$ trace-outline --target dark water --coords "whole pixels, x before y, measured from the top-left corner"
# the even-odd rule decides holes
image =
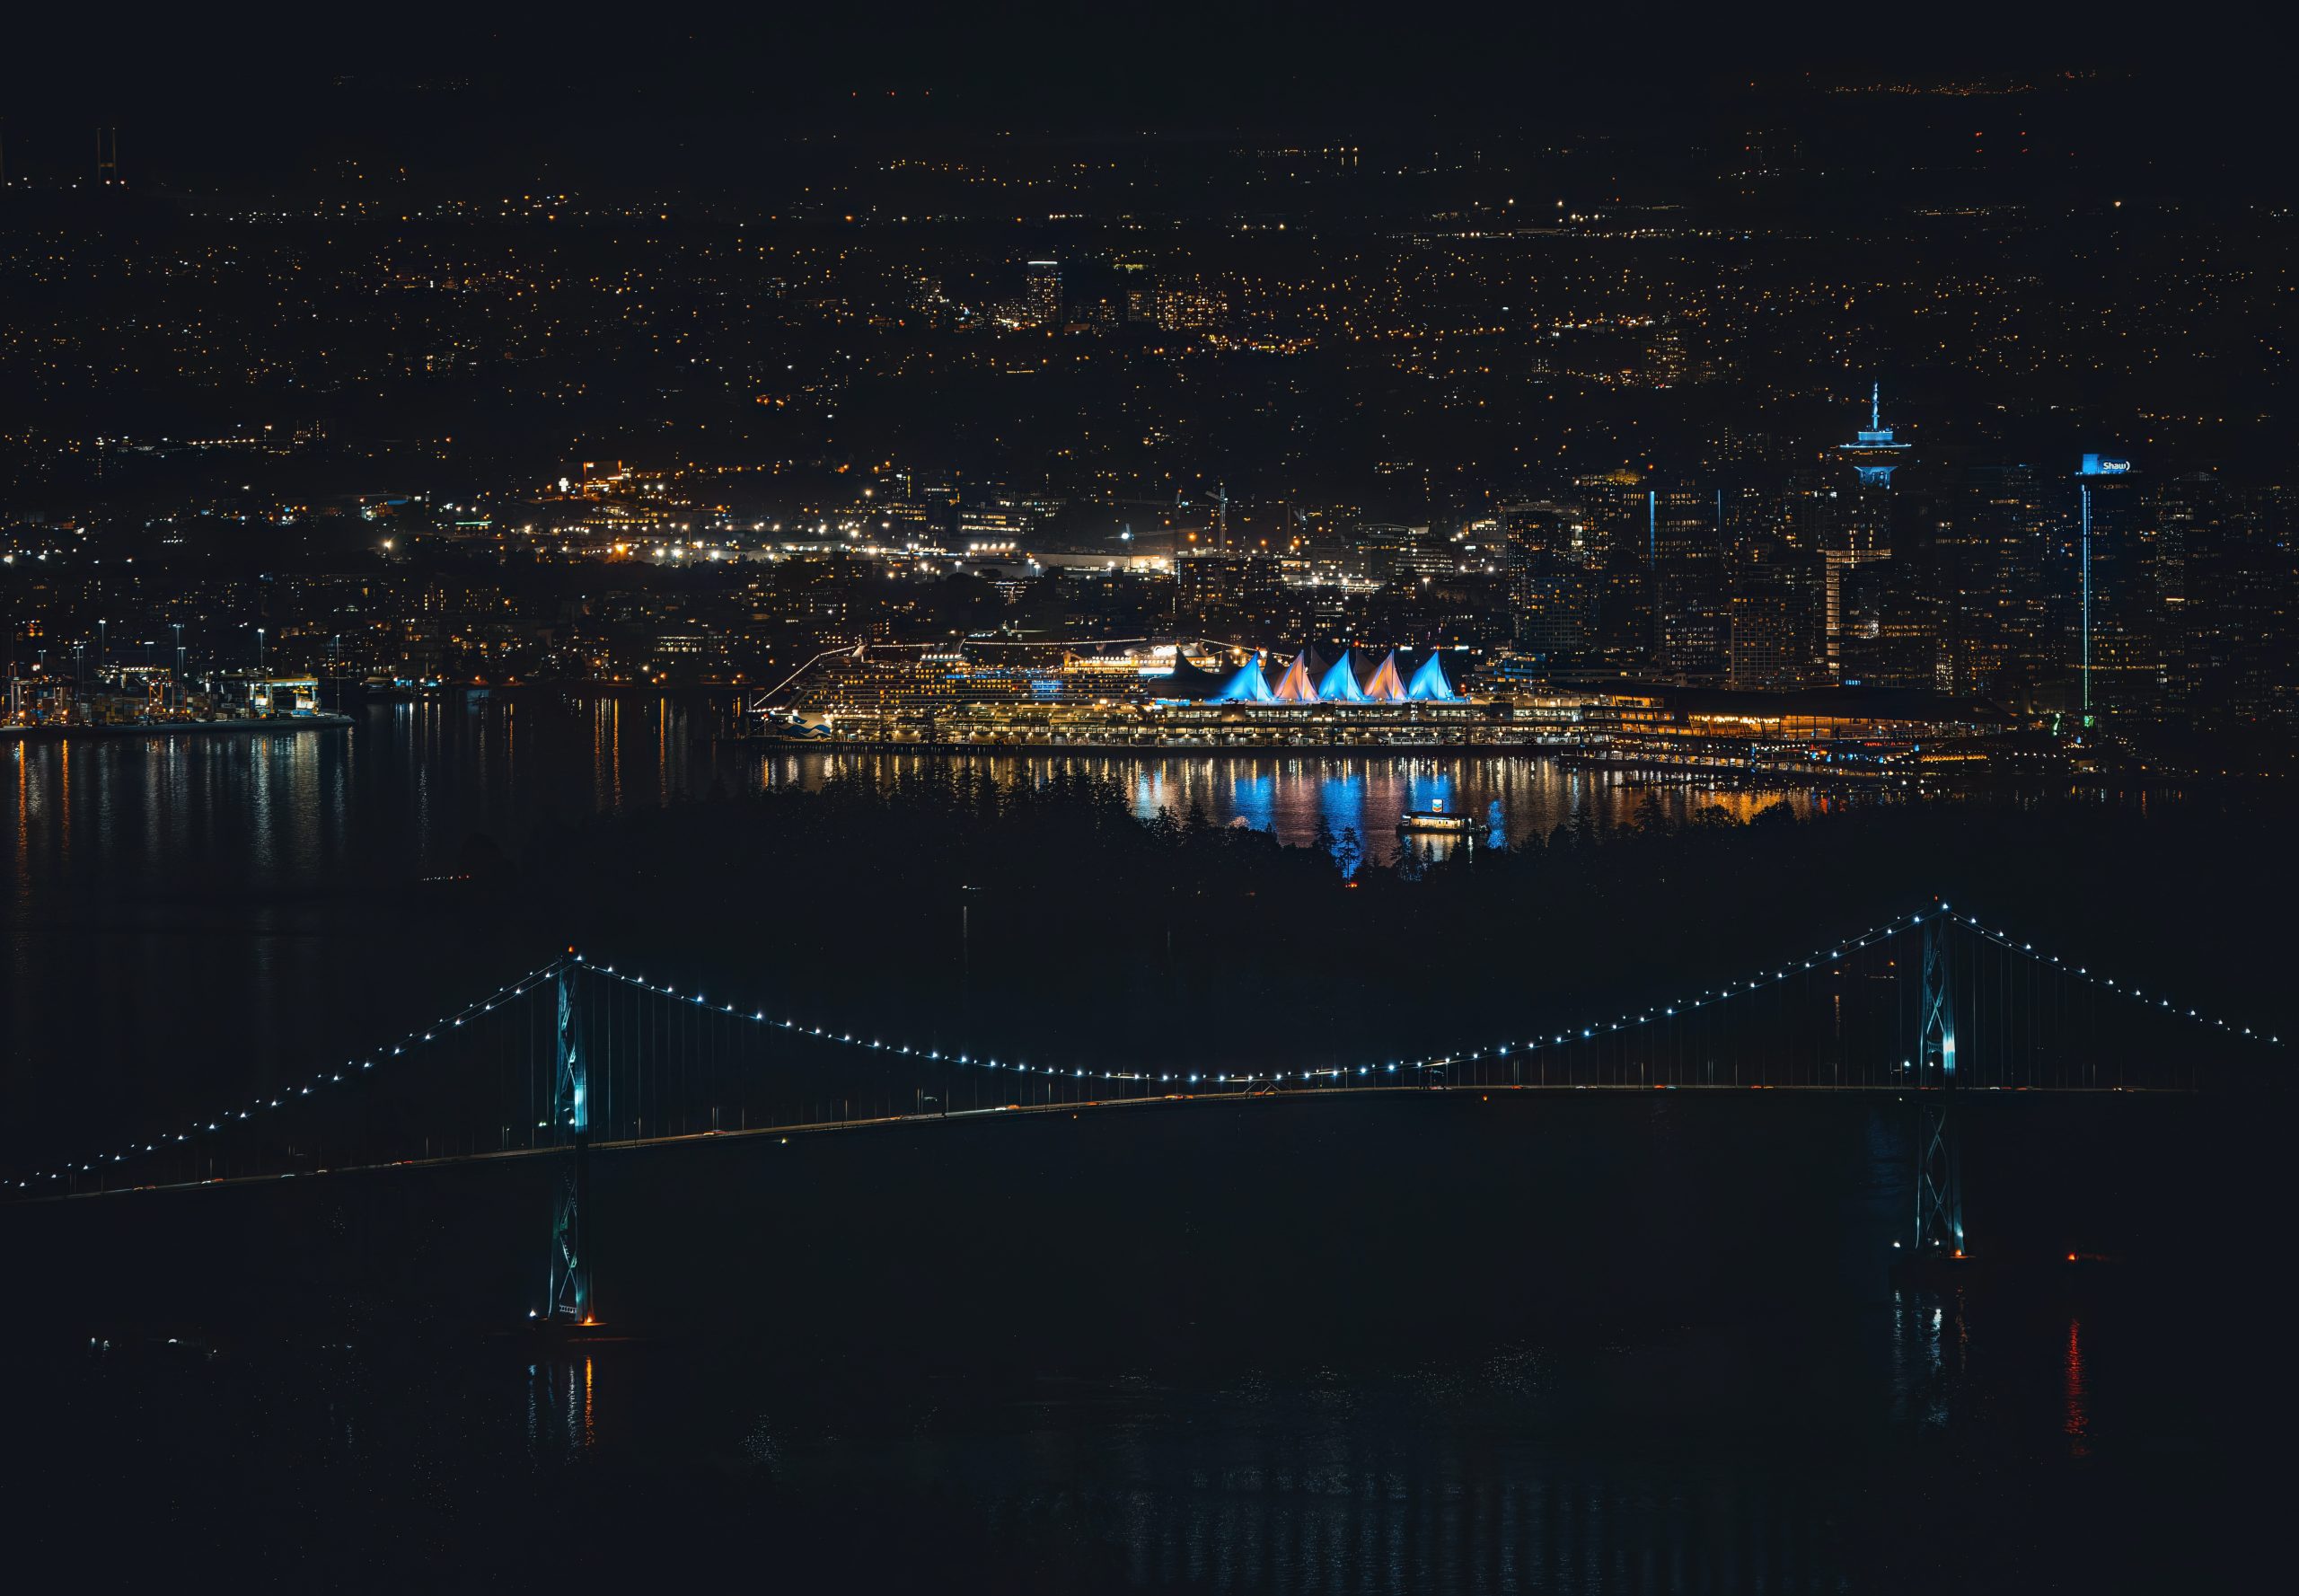
[[[1398,814],[1437,805],[1500,821],[1516,837],[1587,816],[1627,820],[1645,790],[1616,776],[1565,770],[1536,756],[1439,754],[1262,755],[900,754],[806,751],[771,754],[706,740],[718,711],[687,700],[636,698],[583,700],[534,694],[368,708],[348,732],[264,736],[190,736],[9,745],[0,761],[0,799],[12,821],[10,855],[23,906],[40,887],[208,870],[256,887],[304,882],[348,869],[447,870],[473,832],[511,845],[542,816],[656,807],[722,786],[819,786],[826,778],[975,764],[1004,781],[1038,780],[1057,770],[1101,773],[1120,783],[1141,816],[1200,805],[1218,824],[1240,819],[1290,843],[1306,842],[1319,826],[1359,829],[1378,859],[1393,851]],[[1656,790],[1672,817],[1713,804],[1740,818],[1775,800],[1809,814],[1847,800],[1809,792],[1767,795],[1667,787]]]
[[[1480,837],[1521,838],[1579,820],[1629,821],[1648,789],[1616,775],[1568,770],[1542,757],[1424,753],[1372,756],[1352,754],[1296,755],[964,755],[1002,782],[1040,780],[1057,771],[1104,774],[1123,787],[1134,814],[1147,820],[1164,808],[1179,819],[1195,807],[1217,824],[1244,824],[1290,844],[1308,844],[1322,826],[1334,835],[1354,829],[1376,861],[1393,858],[1398,845],[1397,820],[1405,811],[1440,808],[1477,819]],[[952,763],[952,755],[808,753],[762,760],[760,772],[766,784],[812,787],[838,773],[874,776]],[[1712,806],[1742,821],[1767,804],[1784,802],[1801,816],[1862,800],[1816,792],[1773,793],[1664,787],[1652,789],[1670,819]],[[1441,853],[1449,841],[1438,837],[1421,843]]]
[[[503,1336],[540,1293],[553,1172],[542,1161],[0,1211],[12,1563],[27,1588],[421,1588],[722,1580],[807,1590],[1780,1591],[2244,1589],[2289,1408],[2257,1231],[2278,1208],[2277,1113],[2200,1115],[2136,1102],[1991,1104],[1969,1151],[1973,1217],[1993,1269],[1956,1289],[1892,1283],[1885,1266],[1908,1214],[1907,1123],[1887,1103],[1555,1096],[1152,1110],[603,1157],[598,1172],[600,1298],[621,1340],[571,1351]],[[373,710],[348,736],[44,745],[0,755],[0,799],[10,816],[0,1153],[41,1153],[289,1074],[447,1006],[534,962],[496,922],[444,913],[412,884],[455,867],[479,833],[507,850],[552,819],[911,760],[832,754],[713,759],[677,705],[524,700]],[[1634,807],[1638,790],[1524,759],[990,757],[1000,776],[1083,764],[1112,772],[1144,813],[1195,803],[1296,840],[1352,824],[1379,844],[1402,807],[1502,807],[1511,833]],[[2055,1268],[2072,1249],[2117,1261]]]
[[[2227,1589],[2233,1522],[2184,1466],[2211,1465],[2215,1435],[2176,1412],[2146,1312],[2110,1299],[1979,1305],[1913,1292],[1824,1325],[1702,1327],[1594,1345],[1515,1343],[1369,1368],[1342,1364],[989,1378],[833,1367],[793,1373],[729,1350],[606,1345],[584,1354],[414,1359],[366,1347],[208,1354],[195,1345],[121,1347],[48,1361],[14,1428],[20,1449],[68,1462],[92,1496],[137,1522],[138,1542],[80,1563],[76,1585],[195,1562],[255,1578],[371,1589],[401,1578],[468,1590],[562,1559],[568,1579],[758,1568],[801,1588],[1457,1592],[1827,1591],[1900,1589]],[[48,1481],[13,1500],[89,1522],[94,1503]]]
[[[18,1110],[0,1122],[0,1166],[109,1134],[119,1124],[207,1111],[447,1009],[533,966],[541,939],[506,948],[499,927],[443,916],[416,884],[464,868],[476,838],[514,858],[536,827],[765,784],[814,786],[838,773],[888,773],[940,762],[919,756],[713,751],[714,709],[673,699],[578,700],[536,694],[370,708],[348,732],[13,744],[0,750],[0,815],[9,817],[0,870],[6,907],[0,964],[0,1091]],[[1437,803],[1493,817],[1516,836],[1592,814],[1625,820],[1642,790],[1523,756],[1476,757],[979,757],[1000,780],[1033,780],[1061,768],[1102,772],[1124,785],[1138,814],[1201,806],[1217,824],[1240,819],[1293,842],[1355,826],[1377,860],[1395,850],[1397,813]],[[1749,797],[1663,790],[1670,813],[1713,802],[1747,813]],[[1839,799],[1794,798],[1807,811]]]
[[[463,1169],[80,1204],[60,1216],[0,1215],[17,1285],[36,1306],[9,1328],[12,1459],[38,1464],[9,1495],[20,1522],[137,1526],[75,1566],[80,1581],[195,1566],[266,1584],[479,1586],[512,1579],[766,1579],[805,1590],[1563,1592],[2226,1589],[2259,1541],[2265,1486],[2245,1455],[2280,1432],[2279,1358],[2243,1351],[2271,1291],[2180,1245],[2213,1205],[2192,1192],[2146,1201],[2127,1172],[2186,1168],[2211,1129],[2190,1107],[2151,1121],[2121,1104],[2003,1106],[1971,1145],[1975,1218],[1995,1266],[1944,1286],[1894,1283],[1884,1264],[1907,1201],[1901,1119],[1885,1104],[1558,1098],[1500,1105],[1419,1095],[1399,1102],[1218,1107],[609,1156],[599,1173],[601,1302],[619,1341],[551,1348],[490,1332],[533,1293],[549,1198],[543,1168]],[[2065,1237],[2119,1261],[2054,1266]]]

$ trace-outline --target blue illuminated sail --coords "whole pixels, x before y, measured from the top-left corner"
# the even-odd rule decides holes
[[[1366,693],[1355,678],[1351,650],[1345,650],[1318,684],[1317,694],[1321,701],[1368,702]]]
[[[1263,673],[1260,658],[1256,658],[1243,666],[1212,697],[1213,701],[1264,703],[1273,701],[1273,695]]]
[[[1456,701],[1459,696],[1447,679],[1443,669],[1440,652],[1433,651],[1414,674],[1407,688],[1407,696],[1414,701]]]

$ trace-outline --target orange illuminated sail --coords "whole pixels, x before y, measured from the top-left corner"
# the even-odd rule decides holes
[[[1396,653],[1392,650],[1388,653],[1364,691],[1368,699],[1378,701],[1399,702],[1406,701],[1407,692],[1397,668]]]
[[[1284,673],[1273,693],[1277,701],[1291,703],[1316,703],[1319,701],[1317,692],[1309,677],[1308,654],[1304,651],[1297,656]]]

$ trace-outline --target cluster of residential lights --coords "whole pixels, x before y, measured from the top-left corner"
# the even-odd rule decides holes
[[[1967,926],[1987,941],[2147,1007],[2215,1029],[2281,1046],[2279,1035],[2261,1036],[2254,1028],[2177,1007],[2168,997],[2147,998],[2145,991],[2036,951],[2032,944],[1984,925],[1976,915],[1957,916],[1943,901],[1934,908],[1863,932],[1804,958],[1688,999],[1577,1030],[1458,1054],[1368,1064],[1251,1072],[1088,1071],[898,1045],[809,1025],[797,1018],[770,1018],[762,1010],[744,1015],[731,1003],[710,1005],[702,992],[684,993],[574,954],[529,973],[473,1003],[365,1061],[347,1061],[342,1071],[319,1072],[306,1084],[253,1102],[252,1108],[270,1112],[327,1085],[339,1085],[495,1008],[530,991],[569,966],[577,966],[631,988],[795,1035],[862,1051],[1055,1079],[1095,1080],[1116,1083],[1247,1086],[1290,1081],[1338,1083],[1354,1078],[1446,1069],[1456,1063],[1558,1047],[1643,1027],[1782,983],[1941,917]],[[19,1190],[103,1169],[252,1118],[251,1109],[240,1109],[156,1142],[138,1143],[92,1160],[15,1180]]]
[[[440,1039],[441,1035],[523,995],[556,974],[566,961],[557,960],[499,987],[486,997],[441,1017],[429,1027],[407,1033],[398,1043],[375,1049],[371,1056],[346,1061],[339,1069],[320,1071],[304,1082],[282,1088],[277,1094],[255,1098],[247,1107],[227,1111],[154,1141],[132,1143],[120,1151],[97,1156],[94,1160],[33,1174],[12,1182],[14,1189],[33,1190],[49,1182],[66,1181],[78,1175],[93,1174],[214,1134],[315,1094],[319,1089],[346,1084],[392,1060]]]

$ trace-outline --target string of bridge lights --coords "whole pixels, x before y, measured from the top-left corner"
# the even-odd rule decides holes
[[[2126,985],[2035,949],[2032,943],[2015,939],[2011,932],[1989,929],[1975,915],[1956,915],[1948,901],[1941,900],[1931,909],[1870,929],[1803,958],[1718,989],[1618,1018],[1614,1021],[1460,1054],[1401,1062],[1405,1068],[1441,1069],[1453,1063],[1508,1056],[1512,1051],[1528,1054],[1636,1030],[1772,986],[1841,961],[1845,956],[1881,943],[1937,919],[1969,927],[1983,939],[2100,988],[2134,998],[2145,1006],[2215,1028],[2281,1046],[2279,1036],[2262,1036],[2253,1028],[2187,1009],[2183,1013],[2166,997],[2148,1003],[2141,988]]]
[[[1135,1071],[1068,1068],[893,1044],[754,1010],[745,1018],[756,1024],[856,1050],[1049,1078],[1163,1085],[1255,1085],[1295,1080],[1311,1083],[1445,1070],[1457,1063],[1539,1053],[1652,1026],[1787,982],[1941,918],[1969,927],[1985,939],[2102,988],[2140,999],[2142,992],[2035,951],[2032,943],[2014,941],[2010,932],[1988,929],[1974,915],[1957,916],[1944,899],[1931,909],[1874,926],[1805,957],[1672,1003],[1664,1003],[1606,1022],[1470,1051],[1352,1066],[1322,1066],[1275,1071]],[[586,964],[585,967],[641,991],[712,1010],[703,993],[686,994],[608,966]],[[2201,1024],[2280,1045],[2277,1036],[2260,1038],[2253,1028],[2205,1017],[2191,1008],[2182,1016]],[[745,1018],[733,1003],[721,1003],[715,1011]],[[2169,999],[2151,1006],[2178,1014]]]
[[[1960,921],[1986,940],[2101,989],[2130,1000],[2147,1009],[2192,1021],[2201,1026],[2280,1047],[2282,1044],[2278,1035],[2263,1035],[2251,1027],[2242,1026],[2227,1018],[2207,1015],[2193,1008],[2180,1009],[2171,999],[2160,993],[2151,1001],[2144,990],[2092,972],[2085,966],[2068,966],[2060,957],[2038,951],[2030,942],[2015,940],[2012,932],[1985,927],[1977,916],[1966,915]],[[1951,922],[1960,918],[1949,913]]]
[[[1276,1071],[1135,1071],[1064,1067],[892,1043],[830,1029],[800,1018],[771,1018],[763,1010],[745,1013],[732,1003],[711,1004],[701,992],[689,993],[607,966],[588,963],[579,953],[568,962],[644,992],[803,1037],[866,1052],[1054,1079],[1167,1085],[1255,1085],[1290,1081],[1331,1081],[1444,1070],[1456,1063],[1538,1051],[1629,1030],[1743,995],[1856,950],[1888,939],[1930,916],[1918,913],[1909,921],[1872,928],[1789,967],[1683,1001],[1603,1025],[1471,1051],[1353,1065],[1315,1066]]]
[[[584,956],[577,953],[571,962],[593,973],[637,990],[776,1030],[864,1052],[1044,1077],[1131,1082],[1199,1081],[1201,1075],[1061,1068],[1013,1059],[920,1047],[836,1031],[797,1018],[771,1018],[763,1010],[745,1013],[730,1003],[710,1004],[703,992],[689,993],[607,966],[588,963]],[[1241,1074],[1219,1078],[1241,1081],[1249,1078]]]
[[[1905,921],[1892,921],[1872,928],[1774,970],[1764,970],[1744,983],[1737,981],[1713,990],[1704,989],[1696,995],[1655,1005],[1616,1019],[1515,1042],[1504,1042],[1464,1053],[1434,1055],[1422,1060],[1400,1061],[1404,1068],[1442,1069],[1454,1063],[1519,1054],[1533,1054],[1607,1037],[1616,1033],[1633,1032],[1784,983],[1796,974],[1815,971],[1863,948],[1886,941],[1931,917],[1918,913]]]
[[[1971,915],[1957,915],[1944,900],[1933,908],[1877,926],[1748,979],[1604,1022],[1472,1051],[1352,1065],[1312,1066],[1277,1071],[1166,1071],[1090,1070],[890,1043],[753,1010],[746,1014],[729,1002],[712,1006],[701,992],[687,993],[572,953],[522,975],[480,999],[363,1059],[347,1060],[341,1070],[322,1070],[306,1081],[167,1136],[13,1181],[20,1191],[102,1170],[213,1134],[313,1095],[315,1089],[346,1084],[532,991],[566,968],[579,968],[633,989],[789,1034],[865,1052],[1044,1078],[1146,1085],[1262,1086],[1297,1080],[1308,1084],[1446,1070],[1457,1063],[1545,1052],[1646,1027],[1786,983],[1941,917],[2010,952],[2154,1011],[2280,1048],[2281,1037],[2189,1008],[2182,1010],[2169,998],[2070,964]]]
[[[441,1039],[442,1035],[524,995],[557,974],[568,961],[562,957],[522,975],[459,1010],[449,1011],[427,1027],[408,1032],[387,1050],[379,1046],[368,1056],[347,1060],[340,1069],[321,1070],[304,1082],[292,1083],[273,1095],[255,1097],[248,1107],[195,1121],[184,1131],[163,1134],[159,1140],[131,1143],[122,1150],[55,1169],[39,1171],[8,1184],[20,1190],[39,1189],[44,1183],[66,1181],[77,1175],[92,1174],[213,1135],[314,1095],[318,1089],[348,1084],[392,1061]]]
[[[761,1010],[745,1013],[731,1003],[710,1004],[703,992],[687,993],[605,966],[587,964],[579,954],[573,961],[592,972],[647,993],[796,1036],[870,1053],[1049,1079],[1167,1085],[1258,1085],[1289,1081],[1335,1081],[1421,1066],[1400,1061],[1379,1066],[1313,1066],[1277,1071],[1149,1071],[1065,1067],[893,1043],[827,1029],[798,1018],[772,1018]]]

